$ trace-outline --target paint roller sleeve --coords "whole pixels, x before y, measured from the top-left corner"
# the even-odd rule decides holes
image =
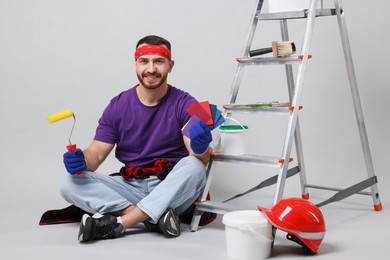
[[[55,114],[50,115],[47,119],[49,123],[53,123],[64,119],[69,117],[73,116],[73,111],[71,109],[67,109],[67,110],[62,111]]]

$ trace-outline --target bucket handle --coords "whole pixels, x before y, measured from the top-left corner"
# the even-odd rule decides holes
[[[255,237],[266,242],[272,242],[274,241],[270,239],[255,231],[253,227],[248,226],[244,226],[239,228],[241,230],[247,230],[253,234],[255,235]]]
[[[225,119],[232,120],[233,121],[243,128],[243,130],[247,130],[245,128],[240,122],[233,118],[229,117],[225,117]]]

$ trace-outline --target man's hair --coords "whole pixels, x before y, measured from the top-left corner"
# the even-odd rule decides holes
[[[169,41],[161,37],[154,35],[148,35],[150,36],[145,36],[145,37],[139,40],[136,46],[137,49],[141,44],[143,44],[158,45],[164,45],[169,49],[167,50],[171,51],[171,45]]]

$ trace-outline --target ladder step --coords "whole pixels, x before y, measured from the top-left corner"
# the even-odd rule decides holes
[[[277,65],[296,64],[300,64],[302,61],[302,56],[290,56],[288,57],[279,58],[269,57],[242,57],[235,59],[242,65]],[[309,56],[309,60],[311,58],[310,54]]]
[[[266,156],[252,155],[245,154],[243,155],[229,155],[217,153],[213,153],[212,156],[212,160],[214,161],[227,162],[235,163],[248,164],[252,164],[265,166],[272,167],[280,167],[281,164],[284,163],[284,159],[277,157]],[[290,158],[289,161],[290,162],[294,159]]]
[[[194,204],[196,205],[196,209],[205,212],[210,212],[220,214],[225,214],[225,213],[233,211],[243,209],[236,206],[234,206],[224,203],[218,202],[212,201],[214,202],[208,201],[204,201],[202,202],[195,202]]]
[[[300,19],[307,18],[308,16],[308,11],[306,8],[305,10],[297,11],[286,12],[268,13],[261,13],[257,14],[256,18],[259,20],[274,20],[295,19]],[[336,9],[332,8],[334,9],[317,9],[316,12],[316,17],[331,16],[337,15],[336,14]]]
[[[293,111],[293,107],[290,106],[286,107],[280,107],[260,106],[256,107],[240,106],[225,106],[224,108],[225,112],[230,113],[262,113],[266,114],[271,113],[269,114],[284,115],[289,115]],[[300,106],[299,109],[302,109],[302,106]]]

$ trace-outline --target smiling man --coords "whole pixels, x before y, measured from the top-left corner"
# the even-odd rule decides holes
[[[64,176],[60,192],[64,199],[92,215],[85,214],[81,221],[78,239],[82,242],[93,240],[119,237],[128,228],[142,221],[148,230],[162,233],[167,237],[176,237],[180,235],[180,215],[187,211],[199,196],[205,184],[206,177],[205,166],[209,161],[211,152],[209,144],[212,140],[210,130],[203,121],[190,128],[190,140],[180,132],[191,116],[185,111],[190,104],[196,101],[191,95],[167,83],[168,74],[173,70],[174,62],[171,58],[171,45],[166,39],[152,35],[142,38],[137,44],[135,54],[135,67],[139,84],[121,93],[112,99],[101,117],[92,143],[83,151],[79,149],[64,154],[64,164],[69,173]],[[95,172],[115,147],[116,158],[125,165],[120,169],[120,174],[113,176]],[[82,170],[83,174],[74,174]]]

